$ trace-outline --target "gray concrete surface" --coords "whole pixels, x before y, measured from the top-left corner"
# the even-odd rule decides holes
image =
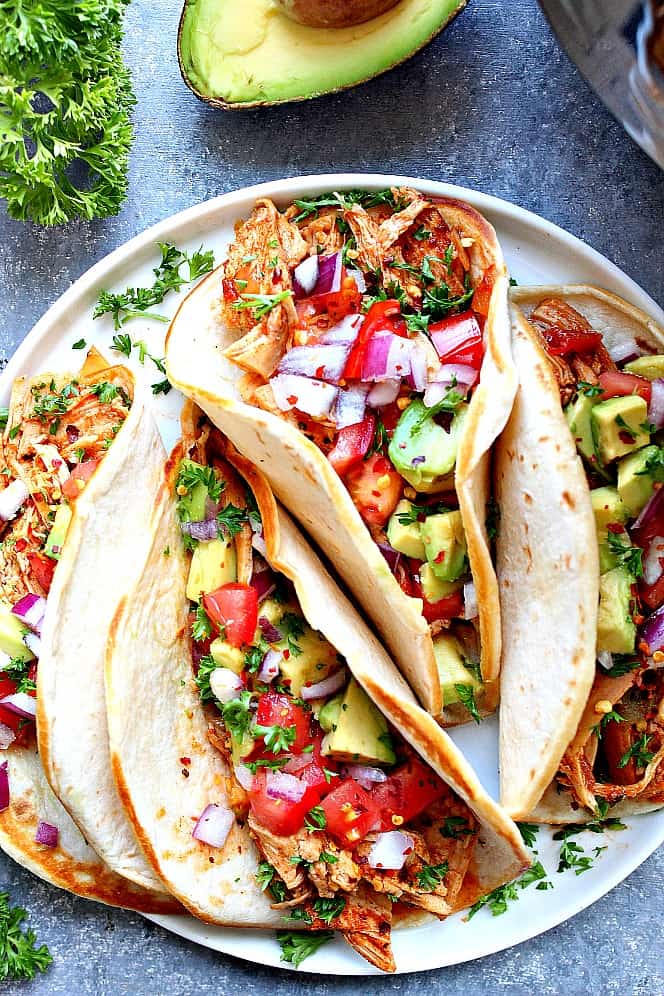
[[[196,101],[179,79],[174,50],[179,0],[134,0],[128,15],[127,53],[139,99],[129,201],[118,218],[49,232],[13,222],[0,213],[0,356],[8,356],[42,312],[91,264],[148,225],[184,207],[245,184],[286,175],[335,169],[386,170],[454,181],[506,197],[557,222],[605,253],[664,304],[661,236],[664,231],[664,176],[615,123],[559,50],[534,0],[473,0],[449,31],[404,67],[351,92],[308,104],[232,114],[215,113]],[[177,939],[135,915],[106,910],[55,891],[0,856],[0,886],[30,910],[30,920],[52,951],[56,962],[49,973],[30,984],[4,985],[5,993],[158,996],[278,992],[322,996],[344,992],[416,994],[423,986],[444,994],[609,994],[653,996],[664,993],[660,900],[664,852],[653,857],[607,897],[565,925],[511,951],[464,966],[420,976],[365,980],[322,979],[261,968],[210,952]]]

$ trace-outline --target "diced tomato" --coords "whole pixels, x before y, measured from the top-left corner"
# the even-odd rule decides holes
[[[7,726],[15,733],[16,739],[12,742],[18,746],[25,746],[30,740],[34,732],[34,723],[30,720],[25,720],[13,712],[0,705],[0,722]],[[0,671],[0,699],[15,693],[17,687],[16,683]],[[35,696],[35,692],[31,692],[30,695]]]
[[[462,589],[435,602],[428,601],[423,594],[420,580],[413,577],[411,594],[415,597],[421,598],[423,602],[423,609],[422,613],[427,622],[431,623],[440,620],[447,620],[464,617],[464,601]]]
[[[373,803],[380,809],[383,829],[392,829],[410,821],[422,813],[446,791],[446,787],[440,778],[419,757],[411,757],[409,761],[389,775],[386,781],[377,785],[372,792]],[[396,823],[391,817],[397,816]]]
[[[664,573],[653,584],[648,586],[643,581],[640,590],[641,599],[649,609],[653,610],[660,607],[664,602]]]
[[[481,281],[475,289],[472,300],[473,311],[486,318],[488,316],[490,304],[495,278],[495,268],[491,267],[485,273]]]
[[[602,401],[614,397],[636,394],[642,398],[649,404],[651,399],[652,387],[651,382],[647,379],[637,375],[615,371],[605,371],[599,375],[599,383],[603,390]]]
[[[259,768],[253,781],[249,794],[250,807],[255,819],[270,832],[279,836],[290,836],[302,828],[307,812],[318,804],[319,797],[315,788],[308,787],[300,801],[295,803],[280,799],[274,799],[267,795],[267,773],[264,768]]]
[[[639,780],[636,762],[631,756],[625,765],[620,763],[636,741],[636,733],[631,723],[611,720],[602,728],[601,747],[607,765],[610,781],[618,785],[626,785],[633,784]]]
[[[379,809],[371,795],[352,779],[345,779],[322,800],[321,805],[325,814],[327,831],[341,846],[352,848],[362,841],[368,833],[378,827],[380,820]]]
[[[29,552],[27,556],[30,566],[31,573],[36,581],[47,595],[50,589],[57,561],[42,554]]]
[[[375,428],[375,418],[371,415],[367,415],[361,422],[342,428],[337,435],[334,447],[328,455],[328,459],[337,473],[341,476],[346,473],[349,469],[365,456],[373,440]]]
[[[309,787],[317,792],[319,800],[330,792],[338,781],[334,774],[336,770],[336,763],[330,759],[313,758],[312,762],[298,772],[298,777],[308,785]]]
[[[578,330],[574,331],[551,325],[540,331],[547,344],[547,351],[552,355],[566,355],[570,353],[583,353],[591,351],[601,344],[602,340],[601,332]]]
[[[239,295],[235,285],[235,280],[228,278],[224,278],[222,281],[222,289],[223,297],[226,302],[233,302],[239,299]]]
[[[258,622],[258,598],[256,590],[250,585],[238,583],[228,583],[212,592],[203,595],[203,604],[206,612],[212,622],[219,630],[224,629],[226,640],[233,646],[238,648],[252,641]]]
[[[317,295],[311,299],[315,304],[318,311],[326,311],[335,322],[340,321],[349,314],[357,313],[360,309],[362,296],[357,287],[353,277],[343,276],[341,290],[323,295]]]
[[[362,372],[362,364],[368,341],[378,332],[388,332],[407,338],[407,329],[405,321],[401,315],[399,302],[395,300],[387,300],[373,303],[365,318],[355,343],[348,357],[344,371],[344,378],[349,379],[360,379]]]
[[[288,753],[299,754],[311,741],[311,725],[310,718],[311,714],[298,704],[288,695],[269,692],[262,695],[258,702],[256,717],[256,725],[269,727],[276,726],[283,728],[295,727],[296,732],[294,740],[288,749]],[[257,742],[262,744],[262,739]]]
[[[76,465],[71,472],[70,476],[61,489],[64,496],[71,500],[77,498],[82,491],[99,464],[99,460],[86,460]]]
[[[479,370],[481,365],[484,351],[482,331],[473,312],[469,310],[461,314],[447,318],[430,326],[431,339],[442,362],[464,364]]]
[[[345,484],[356,507],[367,524],[381,527],[385,524],[394,510],[401,496],[403,481],[388,459],[379,454],[374,454],[367,459],[362,461],[350,470],[345,477]]]

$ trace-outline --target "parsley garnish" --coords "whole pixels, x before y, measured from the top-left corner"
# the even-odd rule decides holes
[[[459,697],[460,702],[469,712],[476,723],[480,724],[482,720],[476,703],[473,685],[459,684],[455,684],[454,687]]]
[[[109,403],[119,396],[120,392],[119,388],[115,385],[109,382],[101,382],[91,386],[89,390],[91,394],[98,396],[101,403]]]
[[[166,378],[161,381],[153,383],[151,387],[153,395],[158,396],[156,395],[162,394],[166,395],[172,390],[172,386],[169,380]]]
[[[129,335],[127,334],[119,333],[114,335],[112,341],[111,349],[119,352],[129,358],[131,354],[133,344]]]
[[[579,393],[591,398],[599,396],[603,393],[603,388],[599,385],[594,385],[584,381],[580,381],[577,386]]]
[[[335,919],[342,914],[346,906],[346,900],[342,897],[336,897],[332,898],[319,898],[313,902],[312,907],[319,919],[323,920],[326,924],[330,925],[331,921]]]
[[[10,659],[9,663],[0,669],[0,673],[4,673],[12,681],[17,685],[16,692],[26,692],[36,691],[36,683],[28,677],[28,674],[32,661],[25,661],[20,658],[16,657]]]
[[[266,648],[261,645],[251,647],[245,652],[244,659],[244,669],[250,673],[256,673],[259,669],[266,652]]]
[[[395,200],[392,190],[387,189],[380,191],[372,192],[353,190],[342,193],[335,192],[323,194],[311,199],[297,199],[293,202],[301,211],[293,220],[297,223],[311,216],[317,217],[320,207],[331,207],[346,209],[356,203],[366,208],[386,203],[396,211],[402,210],[406,206],[402,199]]]
[[[198,671],[195,677],[195,682],[199,690],[201,701],[209,701],[215,698],[210,685],[210,679],[211,675],[218,667],[218,665],[210,654],[201,657],[198,667]]]
[[[331,853],[327,851],[322,851],[319,856],[319,860],[324,863],[331,864],[336,864],[339,860],[338,856]]]
[[[270,770],[278,770],[290,761],[288,755],[271,760],[265,759],[260,759],[254,762],[248,761],[244,762],[245,766],[250,770],[252,774],[255,774],[259,768],[264,768]]]
[[[225,486],[224,482],[218,480],[212,467],[201,465],[189,460],[183,460],[180,467],[176,484],[176,491],[181,488],[185,488],[187,492],[200,483],[204,484],[207,489],[210,499],[214,502],[218,501]]]
[[[324,944],[331,940],[334,936],[333,931],[295,932],[278,931],[276,936],[282,952],[281,961],[291,964],[297,967],[307,958],[314,953]]]
[[[269,862],[260,862],[255,877],[258,884],[262,891],[269,890],[276,902],[280,903],[285,901],[286,897],[286,888],[284,883],[278,877],[275,869]]]
[[[365,456],[365,460],[374,454],[382,455],[389,444],[389,437],[386,429],[381,419],[377,416],[376,421],[374,435],[372,442]]]
[[[437,865],[424,865],[420,871],[416,875],[419,887],[423,890],[429,892],[434,891],[443,880],[449,869],[448,861]]]
[[[304,635],[305,631],[305,626],[302,617],[293,612],[285,612],[281,618],[277,627],[281,632],[285,634],[289,651],[294,656],[298,656],[302,654],[302,649],[295,641]]]
[[[429,240],[432,234],[430,230],[426,229],[424,225],[420,224],[419,226],[413,234],[413,238],[418,241],[424,241]]]
[[[410,435],[415,436],[427,421],[442,413],[449,413],[454,414],[463,400],[463,395],[456,390],[456,380],[454,379],[452,383],[441,400],[429,408],[421,404],[422,412],[413,423],[410,429]]]
[[[199,642],[209,638],[212,634],[212,624],[202,604],[196,605],[195,618],[191,628],[192,637],[194,641]]]
[[[71,348],[75,350],[81,350],[87,347],[86,339],[82,338],[73,343]]]
[[[637,658],[635,658],[630,655],[613,655],[613,663],[611,669],[602,669],[601,673],[613,678],[620,677],[630,672],[637,669],[641,666],[641,661]]]
[[[603,821],[597,820],[587,824],[566,826],[554,833],[553,840],[561,842],[557,872],[573,869],[577,877],[592,868],[593,858],[585,853],[584,848],[570,838],[587,831],[594,833],[603,833],[606,829],[617,830],[626,829],[625,825],[615,818]]]
[[[53,961],[46,945],[36,946],[36,935],[32,929],[23,930],[22,925],[27,912],[21,907],[11,908],[9,904],[9,894],[0,892],[0,981],[27,979],[33,979],[37,971],[44,972]]]
[[[656,482],[664,482],[664,448],[659,448],[649,456],[642,470],[637,471],[637,476],[642,475],[646,475],[652,478]]]
[[[539,829],[539,825],[525,822],[517,822],[517,827],[526,846],[532,848],[535,843]]]
[[[223,705],[221,709],[224,722],[231,735],[236,741],[241,742],[249,728],[251,720],[250,704],[252,699],[252,693],[249,691],[243,691],[238,698],[234,699]]]
[[[618,763],[618,768],[624,768],[632,760],[634,760],[637,768],[645,769],[653,759],[656,753],[646,750],[653,736],[643,733],[628,749],[623,755]]]
[[[552,884],[547,879],[547,874],[541,862],[537,861],[516,880],[499,887],[480,899],[470,908],[467,918],[469,920],[482,908],[487,905],[493,917],[504,914],[507,910],[509,902],[518,900],[518,891],[526,888],[538,881],[537,889],[543,890],[553,888]]]
[[[288,751],[294,742],[297,736],[297,730],[295,726],[282,727],[277,725],[269,726],[264,726],[256,724],[252,730],[254,737],[262,737],[267,750],[276,755]]]
[[[450,816],[444,818],[444,824],[440,829],[441,836],[445,838],[457,840],[464,836],[470,835],[474,835],[476,831],[472,829],[468,826],[468,822],[466,818],[459,816]]]
[[[315,832],[323,829],[327,826],[325,812],[321,806],[316,806],[309,811],[305,819],[304,824],[305,828],[310,832]]]
[[[591,728],[591,732],[595,734],[599,741],[602,737],[602,732],[605,726],[610,722],[622,723],[625,719],[619,713],[612,709],[609,713],[603,714],[598,723]]]
[[[217,515],[217,522],[222,528],[225,534],[232,538],[242,530],[243,525],[249,522],[249,515],[246,509],[240,508],[230,503],[221,510]]]
[[[277,294],[272,295],[266,294],[245,294],[241,295],[242,300],[233,303],[232,307],[238,310],[243,310],[252,309],[255,320],[259,321],[286,299],[292,296],[292,290],[285,290]]]
[[[634,578],[638,578],[643,576],[643,569],[642,558],[643,552],[641,548],[632,545],[626,535],[609,532],[607,534],[607,540],[609,548],[615,557],[618,564],[627,568]]]

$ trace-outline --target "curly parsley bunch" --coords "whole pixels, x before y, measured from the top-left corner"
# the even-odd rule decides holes
[[[3,0],[0,6],[0,196],[6,200],[10,217],[53,226],[77,219],[99,218],[117,213],[126,195],[129,150],[132,138],[130,112],[135,102],[129,74],[122,61],[121,50],[123,15],[128,0]]]

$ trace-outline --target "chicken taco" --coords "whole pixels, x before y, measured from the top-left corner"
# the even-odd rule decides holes
[[[94,848],[92,835],[83,834],[48,782],[44,770],[47,757],[50,775],[56,783],[61,772],[48,731],[37,739],[36,718],[43,704],[43,669],[71,668],[78,689],[82,680],[93,685],[95,665],[103,683],[103,646],[118,597],[109,537],[108,503],[126,502],[123,513],[131,520],[132,496],[121,487],[126,462],[136,463],[131,451],[139,451],[144,466],[154,453],[157,467],[163,453],[154,426],[133,396],[132,376],[122,367],[110,367],[92,350],[79,374],[49,374],[16,380],[13,386],[0,446],[0,846],[12,857],[49,882],[91,899],[148,912],[163,913],[178,909],[147,864],[113,791],[100,802],[110,829],[117,835],[118,861],[106,862]],[[81,799],[96,779],[96,769],[104,762],[101,736],[88,751],[78,742],[73,751],[86,773],[75,786]],[[90,719],[74,694],[60,706],[59,722],[67,729]],[[136,466],[141,484],[147,484],[147,476]],[[93,656],[101,638],[102,656]],[[104,583],[92,584],[97,574]]]
[[[297,200],[280,211],[270,199],[259,199],[249,219],[238,223],[227,260],[183,302],[171,326],[167,346],[168,375],[267,476],[278,498],[297,516],[377,626],[397,664],[427,710],[446,724],[468,721],[496,708],[500,654],[500,609],[491,546],[490,448],[509,416],[516,385],[509,349],[508,279],[495,234],[489,223],[468,205],[403,187],[378,192],[353,191]]]
[[[388,972],[395,968],[390,942],[391,927],[406,911],[425,911],[443,919],[518,874],[530,862],[516,827],[487,795],[455,746],[416,700],[376,640],[330,578],[289,517],[277,505],[264,476],[192,406],[184,408],[182,444],[172,456],[158,505],[159,525],[142,579],[119,610],[106,661],[110,737],[115,775],[136,832],[157,873],[180,900],[199,917],[222,924],[314,930],[332,927],[372,964]],[[130,705],[138,699],[148,712],[147,722],[135,723]]]
[[[504,633],[500,744],[502,801],[512,815],[561,824],[650,810],[664,804],[664,380],[664,330],[641,311],[605,291],[585,286],[519,288],[513,292],[513,350],[521,382],[513,413],[497,449],[496,486],[503,513],[497,546]]]

